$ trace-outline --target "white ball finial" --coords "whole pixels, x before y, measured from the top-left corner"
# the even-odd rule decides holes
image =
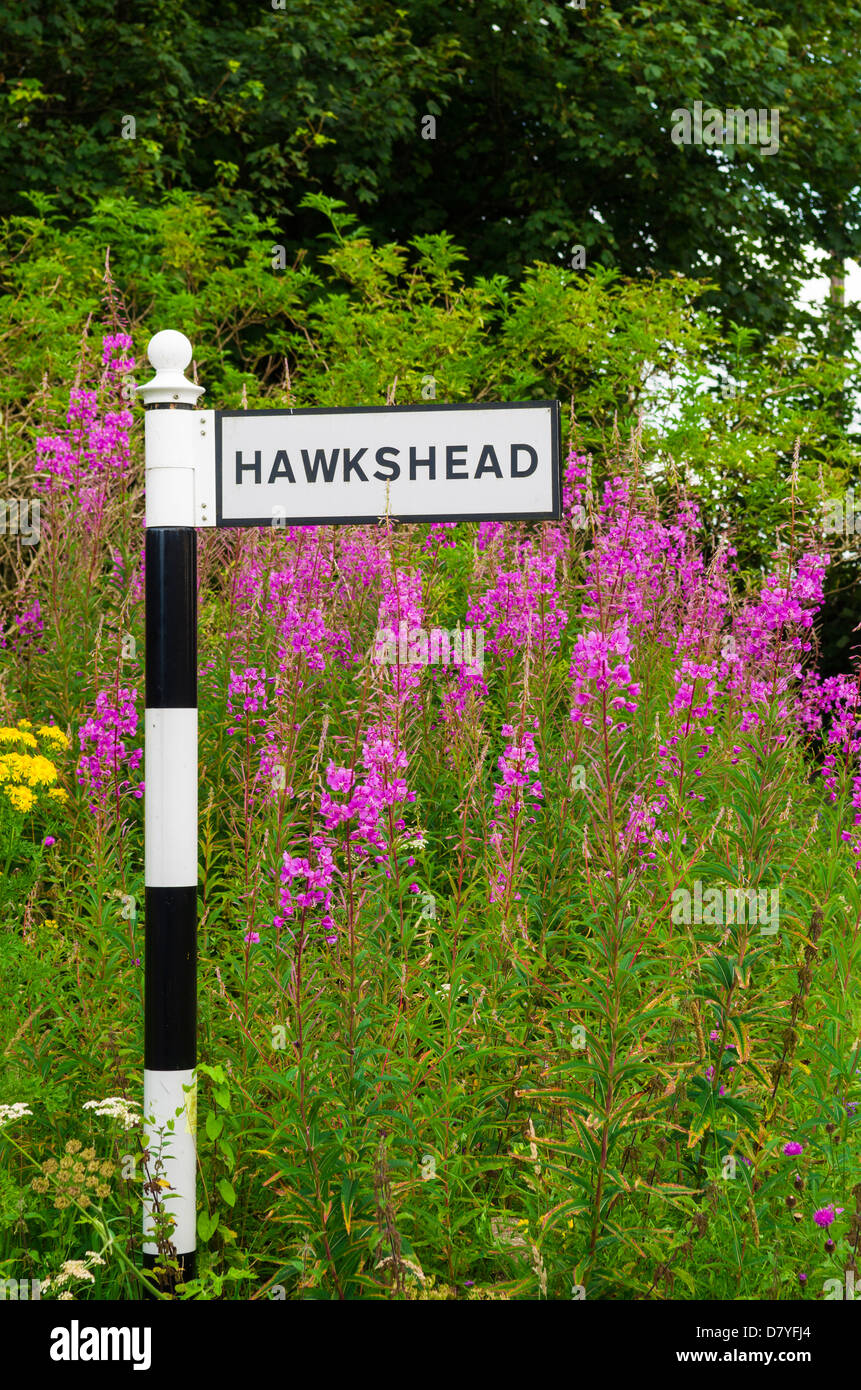
[[[192,346],[188,338],[179,331],[167,329],[157,333],[150,339],[147,350],[149,361],[157,373],[161,371],[176,371],[183,372],[192,360]]]
[[[192,346],[188,338],[179,331],[167,329],[156,333],[149,342],[147,351],[149,360],[155,371],[155,376],[151,381],[137,388],[145,406],[160,404],[165,405],[194,405],[204,389],[187,381],[183,372],[192,360]]]

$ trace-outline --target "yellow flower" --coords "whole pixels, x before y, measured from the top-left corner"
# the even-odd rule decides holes
[[[20,728],[15,728],[5,727],[0,729],[0,742],[18,742],[30,747],[37,747],[37,740],[32,734]]]
[[[57,773],[54,764],[40,754],[28,759],[27,779],[31,786],[42,784],[46,785],[55,783],[57,779]]]
[[[32,722],[25,718],[18,721],[18,727],[22,729],[28,729],[32,728]]]
[[[15,809],[24,813],[31,810],[36,801],[36,797],[28,787],[21,785],[12,785],[4,788],[5,793]]]
[[[52,784],[58,779],[55,765],[41,755],[10,753],[0,756],[0,784],[10,781],[23,783],[33,787]]]
[[[63,802],[68,801],[68,794],[63,788],[52,788],[48,790],[48,796],[53,798],[58,801]]]
[[[43,926],[50,929],[58,929],[58,922],[53,919],[44,919]]]
[[[66,749],[70,747],[70,741],[66,734],[57,725],[43,725],[37,731],[39,736],[50,739],[57,747]]]

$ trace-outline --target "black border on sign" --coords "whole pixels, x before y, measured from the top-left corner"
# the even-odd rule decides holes
[[[558,520],[561,516],[561,427],[560,404],[558,399],[524,402],[450,403],[392,406],[364,406],[332,408],[268,409],[254,411],[234,410],[215,410],[216,528],[274,526],[276,519],[285,526],[375,524],[381,519],[377,514],[324,519],[319,517],[249,518],[232,518],[225,521],[222,515],[222,419],[229,417],[329,415],[374,413],[379,414],[500,409],[550,408],[552,440],[551,457],[553,510],[527,513],[445,514],[412,515],[400,518],[392,514],[391,519],[402,524],[414,524],[443,521],[466,522],[535,520]]]

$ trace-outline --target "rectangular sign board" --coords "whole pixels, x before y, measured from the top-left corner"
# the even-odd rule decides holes
[[[559,404],[556,400],[513,404],[435,405],[215,412],[216,523],[217,527],[320,524],[373,523],[387,514],[399,521],[555,519],[561,515],[561,437]]]

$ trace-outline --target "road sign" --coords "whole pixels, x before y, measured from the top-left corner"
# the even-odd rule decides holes
[[[544,519],[559,517],[560,431],[559,404],[555,400],[513,404],[463,405],[420,405],[322,410],[213,411],[217,527],[299,524],[370,523],[387,514],[400,521]]]

